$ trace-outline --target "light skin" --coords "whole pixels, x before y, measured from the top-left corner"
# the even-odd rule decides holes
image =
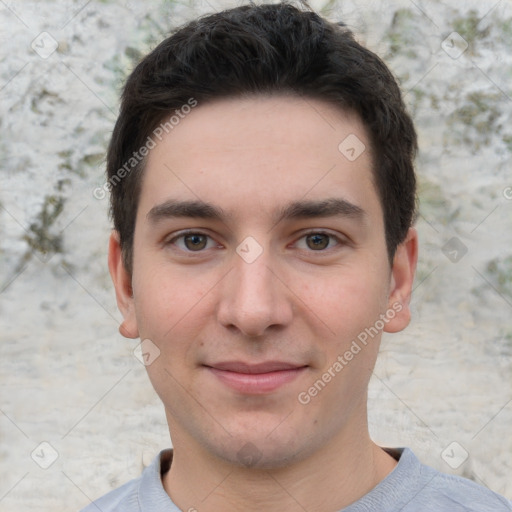
[[[161,353],[147,368],[150,380],[164,404],[174,449],[172,467],[163,477],[164,488],[181,510],[196,508],[199,512],[253,510],[326,512],[342,509],[368,492],[392,471],[397,462],[370,439],[367,422],[367,387],[377,356],[381,333],[369,341],[307,404],[299,403],[298,394],[308,390],[347,351],[357,336],[392,308],[395,313],[382,330],[395,333],[405,328],[410,320],[409,304],[417,257],[417,232],[411,227],[390,265],[387,255],[382,207],[373,180],[369,137],[357,116],[319,100],[282,96],[260,96],[242,99],[225,99],[198,106],[150,152],[141,189],[134,236],[132,276],[124,268],[117,233],[111,235],[108,265],[115,285],[118,304],[124,318],[121,331],[126,337],[149,339]],[[261,379],[216,367],[235,360],[249,365],[274,361],[289,363],[294,369],[279,374],[293,375],[272,389]],[[339,143],[354,133],[368,148],[352,163],[338,149]],[[258,247],[263,250],[252,262],[242,256],[255,256]],[[256,240],[248,245],[239,245],[249,236]],[[199,210],[200,203],[208,203],[212,208]]]

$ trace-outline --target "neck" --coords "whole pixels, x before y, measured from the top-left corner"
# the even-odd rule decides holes
[[[396,461],[383,450],[373,443],[369,437],[366,422],[348,435],[341,433],[312,455],[289,466],[270,469],[238,467],[218,458],[200,447],[187,436],[173,436],[174,452],[171,468],[163,477],[164,488],[176,505],[184,511],[212,512],[222,510],[226,512],[268,510],[266,511],[315,512],[339,510],[358,500],[389,474],[396,465]]]

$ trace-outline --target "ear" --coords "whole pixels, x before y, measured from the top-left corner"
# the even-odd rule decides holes
[[[396,312],[394,316],[385,325],[384,331],[392,333],[401,331],[409,324],[411,316],[409,304],[410,302],[418,255],[418,236],[415,228],[410,228],[405,239],[397,248],[395,254],[391,271],[390,289],[388,301],[388,310]]]
[[[138,338],[139,336],[135,312],[133,294],[131,283],[131,277],[125,267],[123,260],[120,243],[119,233],[114,230],[111,234],[109,242],[108,263],[110,274],[114,284],[118,308],[122,314],[124,319],[119,328],[119,332],[124,336],[128,338]]]

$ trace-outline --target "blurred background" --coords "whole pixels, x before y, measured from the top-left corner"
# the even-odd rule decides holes
[[[150,386],[144,367],[133,353],[140,341],[123,339],[117,331],[120,320],[105,258],[109,233],[108,199],[92,192],[104,184],[104,153],[117,115],[120,87],[136,62],[176,26],[199,15],[246,3],[207,1],[64,0],[14,1],[0,1],[0,322],[0,512],[77,510],[102,494],[136,476],[170,441],[162,405]],[[512,5],[510,1],[396,1],[326,1],[312,1],[311,6],[331,20],[343,20],[367,46],[383,58],[398,78],[419,133],[421,150],[417,163],[420,185],[420,261],[413,297],[413,320],[403,333],[384,336],[380,358],[370,385],[370,428],[374,440],[384,446],[410,446],[424,462],[442,471],[462,475],[512,499]]]

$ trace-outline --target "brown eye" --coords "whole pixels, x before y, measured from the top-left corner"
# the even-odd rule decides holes
[[[330,237],[329,235],[320,233],[311,234],[306,236],[306,241],[307,245],[310,249],[317,250],[325,249],[329,245]]]
[[[207,236],[200,234],[190,234],[188,235],[184,235],[183,238],[185,246],[188,250],[195,251],[201,250],[205,248],[207,244]]]

